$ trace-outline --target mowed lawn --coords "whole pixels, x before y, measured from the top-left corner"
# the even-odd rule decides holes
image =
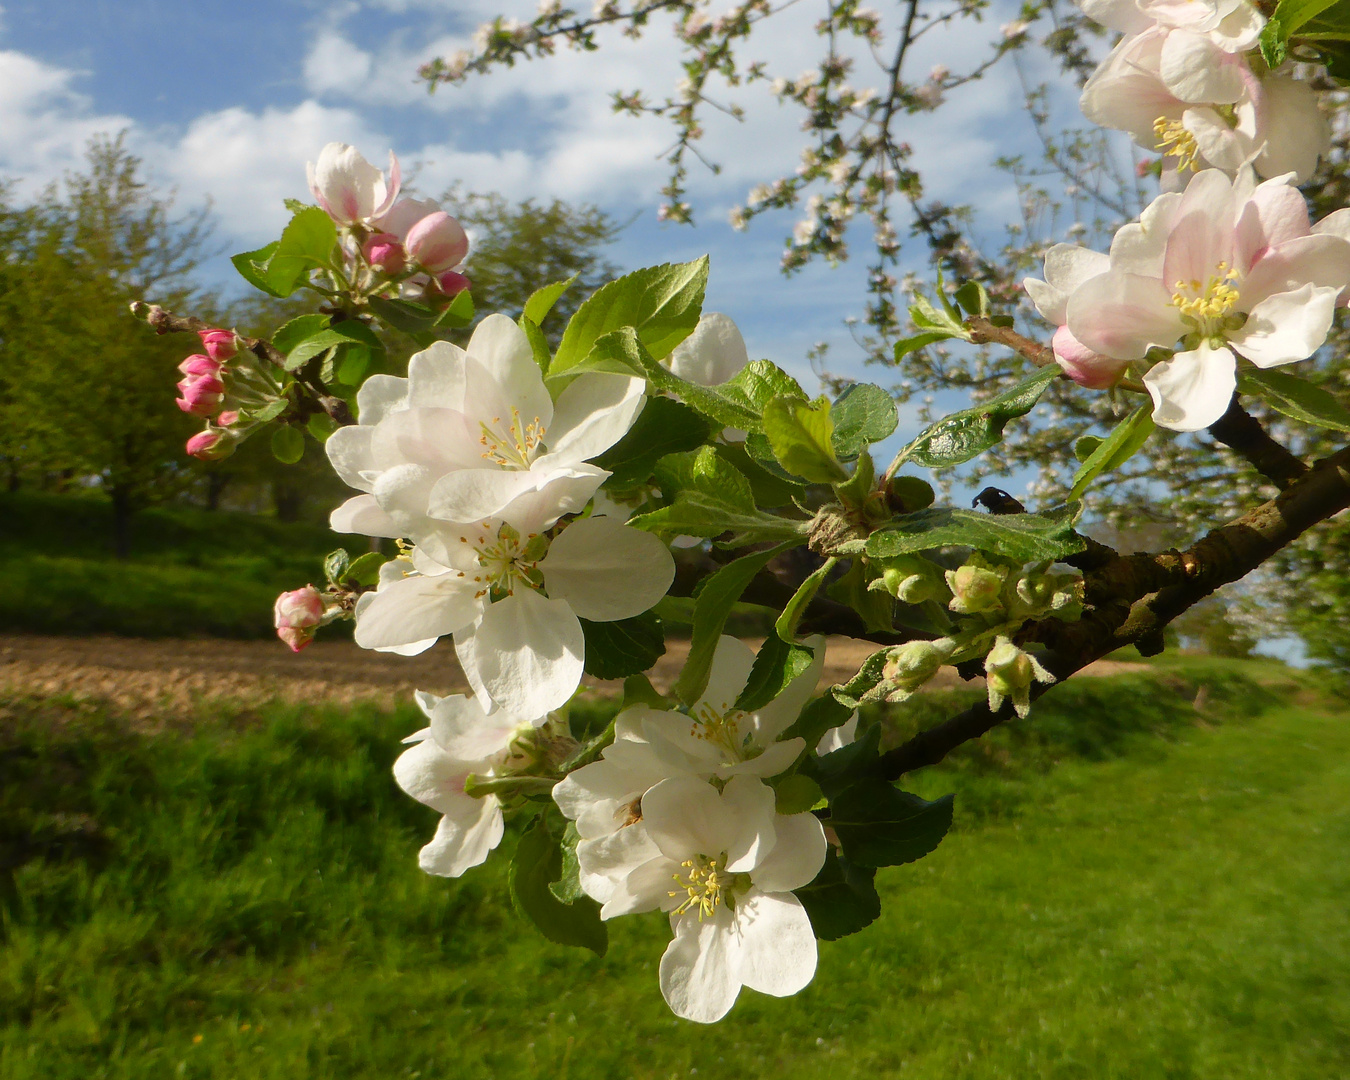
[[[63,856],[22,867],[0,947],[0,1078],[43,1078],[732,1077],[845,1078],[1330,1078],[1350,1076],[1350,719],[1332,687],[1261,664],[1204,662],[1064,687],[1019,727],[912,782],[925,795],[956,789],[958,825],[930,858],[879,874],[884,915],[862,934],[823,946],[816,981],[798,997],[780,1001],[746,991],[727,1020],[709,1029],[673,1019],[660,999],[655,972],[668,932],[660,915],[618,920],[605,958],[550,945],[511,912],[502,860],[453,883],[417,871],[415,849],[431,835],[435,815],[400,795],[387,774],[401,738],[419,725],[414,713],[274,711],[203,719],[197,727],[136,736],[88,708],[15,702],[0,712],[0,836],[83,824],[89,837]],[[1190,706],[1200,685],[1209,703]]]

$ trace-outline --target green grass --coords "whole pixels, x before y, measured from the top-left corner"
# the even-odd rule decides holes
[[[707,1029],[673,1019],[659,997],[655,969],[669,932],[658,915],[617,920],[605,959],[551,945],[510,913],[501,860],[452,883],[418,873],[414,851],[431,833],[435,815],[400,795],[387,774],[401,737],[419,725],[412,712],[265,710],[144,737],[78,706],[14,703],[0,718],[0,827],[78,836],[64,854],[26,864],[17,874],[21,904],[0,954],[0,1078],[286,1077],[649,1078],[712,1076],[847,1078],[1330,1078],[1350,1075],[1350,859],[1350,724],[1312,679],[1271,665],[1182,661],[1144,675],[1065,686],[1025,720],[914,779],[923,793],[957,790],[958,826],[930,858],[880,873],[883,918],[861,934],[823,946],[817,979],[798,997],[781,1001],[746,992],[725,1022]],[[1200,685],[1209,687],[1201,724],[1191,704]],[[902,728],[923,721],[914,710],[894,720]]]
[[[341,545],[356,553],[365,548],[364,538],[337,535],[320,526],[284,523],[247,514],[171,506],[143,511],[133,517],[130,560],[112,558],[111,504],[99,497],[20,492],[0,495],[0,574],[6,586],[0,592],[0,625],[9,630],[62,634],[112,633],[145,637],[187,636],[264,637],[272,634],[271,609],[278,592],[321,578],[323,554]]]

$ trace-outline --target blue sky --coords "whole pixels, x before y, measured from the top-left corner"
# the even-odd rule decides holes
[[[802,145],[796,112],[778,106],[761,86],[727,94],[748,110],[744,125],[710,113],[703,150],[724,167],[719,177],[695,168],[690,177],[698,228],[665,225],[655,219],[669,130],[659,121],[612,116],[607,97],[614,88],[664,92],[680,75],[673,40],[662,24],[636,44],[611,34],[598,54],[560,54],[429,96],[414,79],[418,63],[467,45],[475,25],[495,13],[531,17],[535,0],[237,0],[229,3],[170,0],[3,0],[0,27],[0,172],[30,191],[79,163],[81,148],[92,133],[124,130],[160,185],[176,188],[184,207],[212,199],[222,249],[243,251],[272,239],[284,221],[283,197],[306,197],[304,166],[328,140],[350,141],[379,164],[394,148],[424,194],[435,194],[456,179],[472,190],[499,190],[512,197],[554,196],[598,202],[620,219],[636,219],[610,253],[625,268],[713,254],[708,307],[734,316],[755,356],[768,356],[812,385],[805,353],[814,342],[830,341],[832,368],[886,382],[885,372],[865,369],[842,321],[862,311],[867,236],[855,229],[855,260],[833,270],[820,264],[786,281],[777,270],[790,212],[756,221],[745,235],[731,231],[725,216],[753,184],[793,169]],[[976,205],[982,230],[994,238],[1017,213],[1015,193],[990,165],[998,155],[1034,150],[1016,71],[1005,61],[984,80],[957,91],[938,113],[911,118],[904,129],[932,196]],[[799,5],[770,21],[745,55],[770,60],[772,73],[793,77],[816,61],[815,10]],[[929,36],[910,69],[919,80],[938,61],[958,71],[984,52],[1015,5],[1000,0],[984,22]],[[223,257],[206,268],[221,287],[237,287]],[[857,68],[855,85],[866,86],[880,74],[867,62]],[[910,243],[915,269],[923,268],[921,244]]]

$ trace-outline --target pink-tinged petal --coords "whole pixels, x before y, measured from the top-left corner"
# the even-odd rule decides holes
[[[645,404],[645,380],[611,373],[586,373],[573,380],[558,398],[546,439],[548,454],[539,461],[580,462],[594,458],[618,442],[632,426]]]
[[[733,927],[734,917],[725,905],[719,905],[711,917],[701,919],[691,910],[676,920],[675,935],[660,960],[659,977],[663,997],[677,1016],[700,1023],[714,1023],[726,1015],[734,1004],[741,985],[739,974],[741,946]]]
[[[1184,30],[1177,30],[1167,35],[1161,50],[1160,74],[1168,90],[1184,102],[1202,104],[1229,104],[1240,100],[1246,89],[1242,74],[1243,59],[1222,50],[1205,34]]]
[[[1154,402],[1153,420],[1160,426],[1179,431],[1196,431],[1208,427],[1226,412],[1236,385],[1236,360],[1230,350],[1203,343],[1194,350],[1176,354],[1172,360],[1158,363],[1142,379]]]
[[[1117,272],[1161,278],[1167,239],[1182,198],[1181,192],[1169,192],[1156,197],[1143,211],[1138,222],[1127,224],[1117,231],[1112,242],[1109,256],[1112,269]]]
[[[462,761],[475,763],[485,767],[489,759],[507,749],[521,730],[539,726],[547,720],[547,715],[528,719],[503,708],[486,714],[475,698],[458,695],[450,695],[439,699],[429,715],[434,741],[449,755]]]
[[[1298,190],[1286,181],[1265,181],[1257,186],[1241,212],[1237,227],[1236,268],[1245,275],[1268,250],[1309,235],[1311,229],[1306,200]]]
[[[1213,219],[1219,229],[1236,227],[1237,209],[1233,195],[1234,181],[1219,169],[1205,169],[1194,175],[1186,185],[1180,202],[1177,207],[1174,222],[1179,223],[1190,214],[1197,212],[1202,213]]]
[[[462,661],[466,659],[461,637],[472,638],[470,657],[478,680],[490,700],[521,715],[540,716],[560,707],[570,699],[581,681],[585,645],[583,632],[575,614],[564,600],[548,599],[527,588],[488,606],[477,625],[456,635],[456,646]]]
[[[632,617],[648,610],[665,595],[674,577],[674,561],[665,545],[653,535],[625,526],[607,517],[590,517],[572,521],[553,541],[539,566],[550,596],[566,600],[578,617],[594,621],[611,621]]]
[[[1104,389],[1116,384],[1125,372],[1129,362],[1111,359],[1086,348],[1073,335],[1067,326],[1060,326],[1053,335],[1052,346],[1056,361],[1069,378],[1085,388]]]
[[[1085,15],[1090,19],[1102,25],[1125,34],[1137,34],[1153,28],[1155,23],[1149,16],[1144,14],[1133,0],[1084,0],[1080,5]]]
[[[1062,323],[1066,316],[1067,295],[1042,280],[1034,278],[1025,278],[1022,282],[1023,288],[1042,317],[1053,323]]]
[[[356,643],[364,648],[377,649],[413,644],[450,634],[472,622],[481,608],[481,601],[474,597],[475,584],[452,574],[426,578],[419,574],[383,585],[358,615],[355,636]]]
[[[351,487],[368,492],[373,489],[373,483],[367,474],[376,469],[377,464],[372,445],[374,429],[364,425],[348,425],[334,430],[326,441],[324,448],[330,462],[340,478]]]
[[[1264,143],[1264,149],[1255,162],[1256,169],[1264,176],[1276,176],[1288,172],[1295,173],[1295,182],[1300,184],[1311,178],[1319,158],[1330,152],[1331,128],[1328,120],[1319,107],[1316,93],[1305,81],[1282,75],[1271,75],[1262,80],[1260,96],[1256,104],[1256,134],[1258,143]]]
[[[389,176],[386,184],[382,176],[378,183],[379,187],[384,187],[383,196],[378,205],[374,206],[368,215],[373,218],[380,218],[391,209],[401,189],[401,167],[395,154],[391,149]]]
[[[380,216],[372,223],[381,231],[395,235],[401,241],[405,240],[411,227],[428,215],[438,211],[442,208],[436,201],[404,198],[395,201],[388,211]]]
[[[376,374],[366,379],[357,393],[358,416],[362,426],[377,425],[389,412],[406,406],[409,390],[409,380],[388,375]]]
[[[1334,289],[1338,292],[1350,285],[1350,243],[1333,236],[1313,234],[1291,240],[1268,252],[1239,284],[1239,308],[1250,311],[1269,297],[1297,289],[1306,284]]]
[[[397,538],[402,535],[397,525],[381,507],[373,495],[365,494],[349,499],[330,514],[330,527],[334,532],[360,534],[374,537]]]
[[[1324,343],[1333,321],[1338,289],[1305,284],[1300,288],[1268,297],[1252,309],[1244,326],[1229,336],[1230,342],[1241,354],[1259,367],[1268,368],[1307,359]]]
[[[1175,119],[1181,115],[1183,103],[1167,89],[1160,74],[1161,52],[1165,34],[1155,31],[1123,39],[1097,69],[1085,85],[1080,98],[1080,106],[1085,116],[1094,123],[1128,132],[1139,143],[1151,149],[1155,144],[1153,125],[1156,118]]]
[[[706,687],[695,707],[696,710],[705,707],[720,715],[727,713],[746,686],[755,658],[750,646],[743,641],[731,635],[721,635],[715,647]]]
[[[736,909],[736,921],[740,934],[740,978],[744,986],[777,997],[789,996],[802,990],[813,978],[817,964],[817,944],[807,913],[798,899],[789,892],[771,893],[755,890],[742,897]]]
[[[1312,233],[1319,235],[1325,235],[1338,237],[1350,243],[1350,208],[1343,208],[1328,215],[1312,226]]]
[[[431,739],[417,742],[399,756],[393,767],[394,776],[399,786],[406,794],[443,814],[453,812],[455,801],[468,798],[464,791],[465,780],[470,770],[465,762],[456,759],[447,753]]]
[[[1224,271],[1221,267],[1231,267],[1233,258],[1233,231],[1228,223],[1218,220],[1203,209],[1197,209],[1178,218],[1168,239],[1165,253],[1162,284],[1169,289],[1184,289],[1186,283],[1198,282],[1201,289],[1214,275],[1222,276]]]
[[[504,831],[504,823],[499,801],[492,795],[477,800],[465,796],[455,802],[454,811],[442,817],[432,841],[419,851],[419,866],[426,873],[448,877],[459,877],[470,868],[482,864],[501,841]]]
[[[449,342],[438,341],[410,358],[408,368],[408,406],[453,409],[465,414],[474,414],[475,410],[466,403],[466,353],[460,347]]]
[[[525,424],[537,419],[546,428],[552,423],[553,403],[544,385],[542,375],[524,331],[510,318],[501,314],[493,314],[486,317],[475,329],[466,350],[469,356],[483,366],[497,384],[507,406],[516,408]],[[509,423],[509,412],[500,414],[503,422]],[[477,404],[470,400],[470,410]]]
[[[1076,245],[1055,244],[1046,254],[1044,262],[1045,279],[1048,284],[1063,294],[1070,294],[1087,281],[1112,269],[1108,255]]]
[[[1075,338],[1093,351],[1118,360],[1141,359],[1153,345],[1169,348],[1181,337],[1185,329],[1177,309],[1170,304],[1171,296],[1158,279],[1112,271],[1089,281],[1069,299],[1067,323]]]

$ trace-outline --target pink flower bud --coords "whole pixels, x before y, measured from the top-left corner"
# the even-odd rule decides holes
[[[445,297],[453,297],[471,288],[471,281],[464,275],[454,271],[448,271],[441,274],[428,284],[427,291],[433,294],[437,293]]]
[[[274,623],[279,638],[297,653],[314,638],[314,629],[322,622],[324,611],[323,597],[314,586],[308,585],[303,588],[282,593],[276,600],[274,608]]]
[[[437,211],[424,217],[409,229],[406,241],[407,254],[414,263],[433,274],[441,273],[462,262],[468,251],[469,241],[461,223],[443,211]]]
[[[384,232],[373,235],[364,244],[362,250],[368,264],[383,273],[392,275],[401,271],[404,267],[406,260],[404,249],[398,237],[391,233]]]
[[[191,437],[186,444],[186,452],[191,456],[208,461],[219,460],[230,455],[234,448],[234,440],[218,429],[209,427]]]
[[[177,383],[181,396],[176,403],[183,411],[193,415],[210,416],[219,409],[224,399],[225,385],[221,380],[211,375],[190,375]]]
[[[1085,388],[1104,389],[1116,385],[1128,366],[1128,361],[1118,361],[1094,352],[1085,346],[1072,334],[1067,326],[1060,326],[1052,337],[1052,347],[1057,363],[1072,380]]]
[[[216,419],[216,423],[222,427],[227,427],[233,425],[239,418],[239,411],[222,411]]]
[[[177,368],[186,376],[209,376],[218,378],[223,366],[222,362],[202,354],[193,354],[185,359]]]
[[[231,331],[219,329],[210,329],[197,332],[210,358],[223,363],[231,359],[237,354],[239,347],[238,337]]]

